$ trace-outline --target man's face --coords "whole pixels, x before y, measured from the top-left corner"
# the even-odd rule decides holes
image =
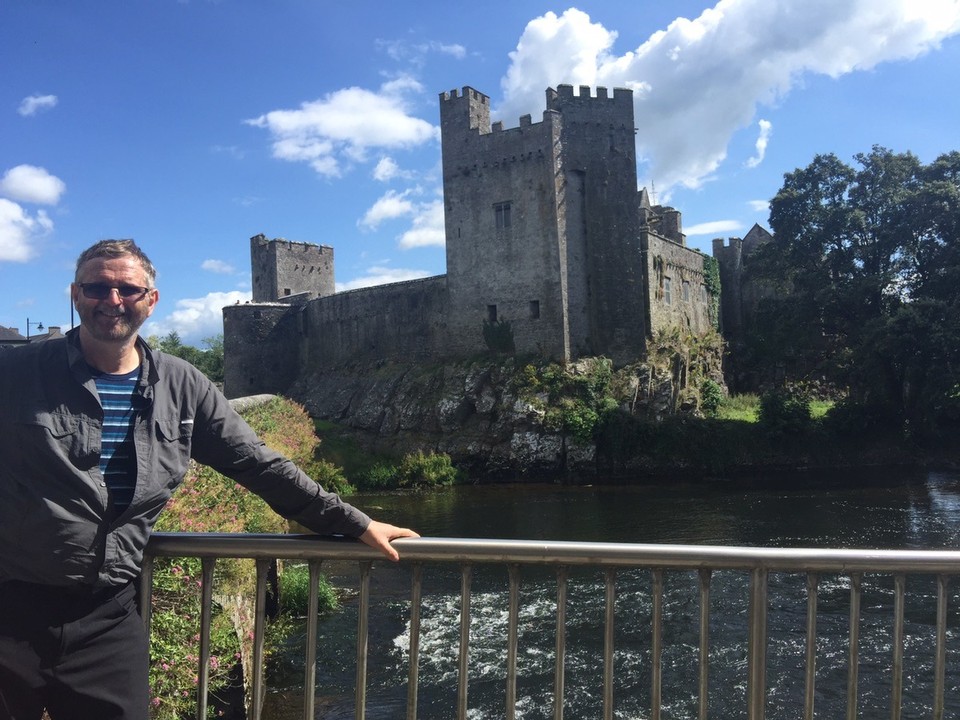
[[[150,288],[144,296],[122,297],[115,288],[128,287],[150,287],[146,274],[137,260],[132,255],[113,258],[95,258],[83,264],[78,272],[78,281],[71,285],[71,294],[81,320],[82,327],[95,339],[104,342],[123,342],[135,337],[140,327],[151,314],[158,299],[158,291]],[[87,298],[84,294],[80,285],[88,283],[102,284],[112,288],[104,299]]]

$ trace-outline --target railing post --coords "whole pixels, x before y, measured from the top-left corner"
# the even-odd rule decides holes
[[[936,635],[934,698],[934,720],[942,720],[944,716],[944,697],[946,653],[947,596],[948,579],[945,575],[937,575],[937,592]]]
[[[516,693],[518,636],[519,594],[519,566],[513,563],[508,566],[509,586],[508,630],[507,647],[507,666],[506,671],[507,679],[505,716],[507,720],[514,720],[516,712]]]
[[[614,714],[613,706],[615,627],[615,601],[616,593],[615,588],[616,572],[615,568],[606,568],[605,573],[605,595],[604,648],[604,677],[603,706],[604,720],[613,720]]]
[[[814,720],[816,662],[817,624],[817,612],[819,579],[816,573],[807,573],[807,614],[806,637],[805,678],[804,720]]]
[[[470,636],[470,598],[472,574],[472,566],[467,564],[462,566],[461,575],[461,600],[460,639],[458,673],[457,720],[467,720],[468,661]]]
[[[651,720],[659,720],[662,700],[661,695],[662,669],[662,626],[663,604],[663,570],[658,568],[652,571],[652,607],[651,611],[652,619],[651,664]]]
[[[415,563],[412,572],[412,588],[411,595],[409,656],[407,714],[407,720],[416,720],[418,701],[420,631],[422,595],[422,563]]]
[[[264,651],[266,608],[266,590],[269,567],[272,561],[270,558],[256,558],[256,589],[253,649],[253,675],[251,700],[253,720],[259,720],[261,716],[261,711],[264,698],[264,681],[263,677],[264,663]]]
[[[149,554],[145,554],[143,560],[139,584],[139,605],[141,617],[144,625],[146,636],[150,637],[152,616],[152,602],[153,580],[155,562],[153,556]]]
[[[197,720],[206,720],[207,712],[209,685],[211,620],[212,616],[212,598],[214,573],[216,558],[204,557],[201,561],[202,572],[201,587],[201,610],[199,660],[197,695],[198,699]]]
[[[360,574],[360,585],[358,617],[357,646],[357,664],[356,683],[355,716],[356,720],[364,720],[365,716],[368,647],[369,621],[370,579],[371,561],[363,561],[359,564]]]
[[[747,684],[748,720],[763,720],[765,713],[766,690],[765,686],[766,664],[767,577],[767,570],[758,567],[752,571],[750,589],[750,607],[749,616],[750,620],[748,646],[748,680]]]
[[[304,701],[303,720],[314,720],[315,712],[316,677],[317,640],[319,605],[319,593],[320,571],[323,560],[309,560],[308,565],[310,589],[308,599],[305,660]]]
[[[861,577],[859,573],[853,573],[850,577],[851,582],[850,599],[849,630],[848,686],[847,691],[847,720],[856,720],[857,716],[858,692],[859,647],[859,632],[861,589]]]
[[[904,611],[905,575],[897,573],[894,577],[895,592],[894,597],[894,625],[892,673],[891,708],[891,720],[900,720],[902,704],[903,653],[904,649]]]
[[[567,566],[560,566],[557,570],[557,601],[555,655],[556,660],[554,686],[554,720],[563,720],[565,681],[566,616],[568,570]]]
[[[707,569],[702,569],[698,571],[699,581],[700,614],[699,631],[699,711],[698,716],[699,720],[707,720],[708,714],[708,687],[709,665],[709,629],[710,607],[710,591],[711,571]]]

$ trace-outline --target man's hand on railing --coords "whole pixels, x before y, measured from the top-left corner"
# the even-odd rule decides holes
[[[414,531],[406,528],[402,528],[373,520],[359,539],[369,546],[378,549],[393,561],[399,561],[399,555],[389,542],[399,538],[416,538],[421,536]]]

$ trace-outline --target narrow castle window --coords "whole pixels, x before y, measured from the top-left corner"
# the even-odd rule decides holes
[[[291,295],[291,289],[289,288],[284,288],[284,295],[287,296]]]
[[[666,305],[672,305],[672,280],[668,277],[663,277],[663,300]]]
[[[497,307],[494,303],[494,305],[487,305],[487,311],[488,321],[492,323],[497,321]]]
[[[530,319],[540,319],[540,304],[538,300],[532,300],[529,304]]]
[[[690,302],[690,281],[683,281],[682,286],[682,298],[684,302]]]
[[[511,226],[511,205],[508,201],[503,203],[498,203],[494,205],[496,224],[496,230],[503,230]]]

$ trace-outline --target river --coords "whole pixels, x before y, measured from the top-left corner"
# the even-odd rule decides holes
[[[350,499],[380,519],[410,526],[429,536],[788,547],[904,548],[960,548],[960,473],[874,472],[788,475],[745,481],[663,482],[634,485],[465,485],[422,494],[364,494]],[[367,718],[384,720],[404,717],[409,576],[405,569],[378,566],[374,574],[375,611],[371,625]],[[420,681],[420,718],[449,720],[455,707],[459,605],[459,572],[429,568],[425,571]],[[507,596],[504,568],[476,568],[473,584],[469,699],[471,720],[503,717]],[[747,575],[735,572],[717,572],[712,584],[710,707],[712,718],[745,718]],[[576,719],[602,716],[602,635],[603,589],[600,573],[583,571],[572,575],[569,592],[565,716]],[[525,569],[521,582],[521,619],[517,717],[526,720],[551,718],[556,581],[551,571]],[[804,577],[770,576],[768,718],[797,718],[802,708],[805,606]],[[650,572],[622,571],[617,579],[616,717],[629,720],[649,717]],[[663,718],[696,717],[697,578],[694,572],[666,573],[663,676]],[[893,592],[890,577],[864,577],[861,626],[860,717],[889,716],[889,675]],[[845,717],[849,579],[838,575],[821,579],[818,616],[817,717]],[[935,593],[933,578],[911,579],[907,586],[904,717],[930,716],[932,702]],[[343,612],[321,624],[317,717],[332,720],[353,718],[355,604],[348,599]],[[297,665],[300,638],[293,635],[290,652],[272,667],[269,719],[299,718],[302,666]],[[948,647],[947,716],[960,714],[960,659],[957,654],[960,598],[955,582],[951,587]],[[336,583],[351,586],[355,570],[328,567]]]

